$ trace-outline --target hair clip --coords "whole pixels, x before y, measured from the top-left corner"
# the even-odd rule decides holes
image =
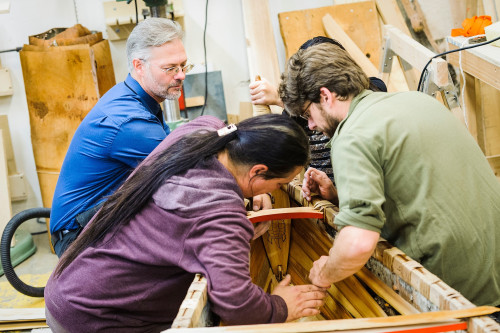
[[[237,128],[235,124],[231,124],[226,127],[220,128],[222,129],[217,130],[218,136],[224,136],[233,132],[237,130]]]

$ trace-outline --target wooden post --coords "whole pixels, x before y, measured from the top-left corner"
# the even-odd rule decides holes
[[[242,0],[243,14],[247,47],[248,62],[251,79],[260,75],[268,80],[273,86],[277,87],[280,81],[280,73],[276,46],[270,17],[268,0]],[[273,105],[272,109],[274,113],[281,113],[282,109]]]

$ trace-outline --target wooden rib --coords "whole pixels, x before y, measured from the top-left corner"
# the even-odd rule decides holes
[[[294,241],[290,249],[290,258],[289,263],[290,267],[294,267],[295,270],[298,271],[305,281],[309,281],[308,280],[309,271],[311,270],[313,262],[301,249],[299,245]],[[364,317],[361,314],[335,285],[332,285],[327,291],[330,296],[335,302],[336,304],[340,304],[349,314],[352,317],[356,318],[360,318]]]
[[[275,202],[272,207],[275,209],[256,212],[256,214],[262,218],[262,214],[266,215],[266,212],[278,212],[271,224],[268,231],[261,237],[262,239],[271,268],[275,276],[277,277],[281,274],[285,275],[287,271],[290,243],[290,230],[291,220],[285,216],[288,214],[280,214],[279,212],[290,208],[290,200],[288,194],[279,189],[272,192]],[[262,221],[270,220],[268,217],[264,217]]]
[[[262,240],[262,237],[261,237],[251,242],[250,261],[250,275],[252,282],[265,290],[267,289],[264,287],[269,285],[268,278],[268,273],[270,266],[266,253]]]
[[[387,286],[370,271],[364,266],[360,271],[355,274],[355,276],[365,283],[369,288],[382,298],[401,314],[406,315],[415,313],[419,313],[419,311],[413,307],[410,303],[406,302],[403,298],[396,294],[393,289]]]
[[[307,246],[306,243],[300,240],[300,236],[295,233],[292,237],[294,238],[294,241],[292,242],[290,254],[290,262],[294,262],[296,265],[300,266],[307,272],[307,276],[313,265],[314,260],[309,257],[303,250],[304,246]],[[328,293],[350,313],[353,317],[358,318],[366,317],[353,303],[345,294],[345,286],[341,285],[339,288],[339,284],[334,284],[328,289]]]
[[[330,296],[328,296],[324,299],[325,305],[319,309],[326,320],[339,319],[350,319],[354,317],[334,298]],[[301,285],[310,283],[310,281],[307,281],[307,277],[308,271],[307,272],[296,262],[291,258],[289,264],[289,269],[288,271],[292,278],[293,284]]]

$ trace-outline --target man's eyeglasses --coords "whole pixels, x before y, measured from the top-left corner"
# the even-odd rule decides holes
[[[311,114],[309,110],[308,110],[312,103],[312,101],[310,101],[307,107],[304,109],[303,114],[300,115],[300,117],[306,120],[307,122],[311,116]]]
[[[177,66],[166,68],[161,68],[160,66],[160,69],[168,75],[173,76],[174,76],[180,72],[178,71],[182,71],[185,74],[192,70],[192,69],[194,66],[194,65],[190,63],[183,66]]]

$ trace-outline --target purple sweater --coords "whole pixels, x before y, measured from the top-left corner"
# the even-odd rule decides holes
[[[172,177],[160,187],[146,207],[128,223],[122,225],[106,237],[97,247],[87,248],[57,277],[51,276],[45,289],[46,307],[57,321],[71,332],[109,331],[132,332],[159,331],[170,326],[177,313],[195,273],[202,273],[208,280],[208,292],[211,309],[227,324],[244,324],[284,322],[287,316],[286,304],[281,297],[267,294],[260,288],[252,283],[249,274],[249,242],[253,235],[253,227],[246,217],[242,193],[233,176],[214,156],[184,173]],[[165,149],[185,134],[201,128],[215,130],[225,125],[215,117],[203,116],[180,127],[171,133],[143,163],[150,161],[158,151]]]

